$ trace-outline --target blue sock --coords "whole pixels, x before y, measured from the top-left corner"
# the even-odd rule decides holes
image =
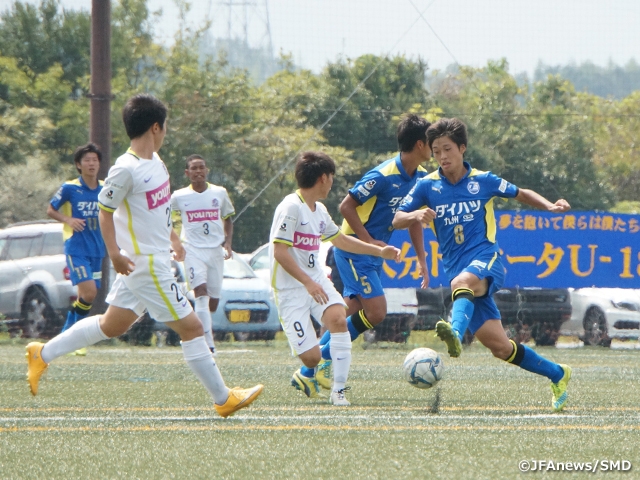
[[[65,323],[61,331],[61,333],[65,331],[75,324],[77,320],[76,319],[76,312],[73,310],[69,310],[67,316]]]
[[[475,305],[473,301],[464,297],[459,297],[454,300],[452,311],[452,328],[455,332],[460,340],[462,340],[473,315]]]
[[[519,364],[520,367],[528,371],[547,377],[554,383],[556,383],[560,381],[564,375],[564,370],[557,364],[546,359],[527,346],[521,345],[524,350],[524,355]]]
[[[330,344],[331,334],[327,329],[323,335],[320,341],[321,354],[323,359],[331,359],[330,350]],[[352,316],[347,317],[347,326],[350,337],[352,342],[360,336],[360,333],[354,325],[352,321]],[[356,312],[357,313],[353,315],[358,315],[360,313]]]
[[[313,378],[315,375],[315,368],[311,368],[304,366],[302,366],[300,370],[301,374],[306,377],[309,378]]]

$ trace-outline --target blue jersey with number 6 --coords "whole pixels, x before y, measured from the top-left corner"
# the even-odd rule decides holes
[[[450,280],[456,277],[459,273],[470,265],[473,260],[485,254],[499,252],[499,246],[496,240],[496,225],[493,202],[495,197],[514,198],[518,193],[518,187],[491,173],[477,170],[464,161],[467,172],[463,178],[455,184],[450,183],[439,169],[419,181],[403,201],[398,211],[409,212],[428,207],[436,212],[436,217],[431,225],[439,244],[445,271]]]
[[[85,220],[85,227],[81,232],[74,231],[68,225],[64,224],[65,254],[74,257],[88,257],[101,258],[105,256],[105,248],[98,221],[98,196],[104,183],[99,180],[99,185],[94,189],[89,188],[80,176],[79,178],[66,182],[61,186],[50,202],[51,206],[56,210],[68,216]]]

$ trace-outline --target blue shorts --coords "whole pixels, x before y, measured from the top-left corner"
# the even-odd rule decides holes
[[[382,263],[377,261],[377,256],[373,261],[366,255],[348,255],[344,252],[336,248],[334,251],[334,259],[344,286],[343,297],[353,298],[357,296],[364,298],[372,298],[384,295],[381,279]]]
[[[96,288],[100,288],[102,275],[102,258],[96,257],[83,257],[66,255],[66,257],[68,266],[70,271],[70,276],[72,283],[74,286],[80,283],[91,280],[95,282]]]
[[[491,253],[490,255],[478,257],[471,262],[472,263],[462,271],[471,273],[476,276],[481,280],[486,278],[488,282],[488,291],[484,296],[475,298],[474,305],[474,313],[467,329],[473,334],[488,320],[500,320],[501,316],[493,297],[494,293],[501,289],[505,278],[505,270],[501,260],[501,256],[497,253]]]

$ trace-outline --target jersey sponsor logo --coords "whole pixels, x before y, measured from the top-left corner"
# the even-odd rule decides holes
[[[316,235],[299,232],[295,231],[294,238],[293,247],[309,251],[315,251],[319,250],[319,246],[321,242],[320,235]]]
[[[371,190],[376,184],[376,181],[374,180],[369,180],[371,181],[367,181],[364,186],[367,190]]]
[[[479,193],[480,189],[480,186],[478,182],[476,181],[469,181],[467,185],[467,189],[471,194],[475,194]]]
[[[359,187],[358,185],[357,192],[359,193],[358,197],[360,198],[361,196],[368,197],[370,194],[370,192],[365,188],[361,185]]]
[[[506,191],[508,183],[506,180],[502,179],[502,180],[498,189],[499,189],[499,191],[503,193]]]
[[[150,210],[157,208],[162,205],[168,202],[170,198],[170,184],[168,179],[167,181],[155,189],[150,191],[146,192],[147,203]]]
[[[92,201],[80,201],[82,202],[77,202],[77,209],[80,211],[88,210],[92,211],[94,210],[98,210],[98,202],[96,201],[90,202]]]
[[[187,220],[189,223],[194,222],[215,221],[219,220],[219,212],[218,208],[213,210],[206,210],[186,211],[187,216]]]
[[[469,222],[473,220],[474,219],[474,215],[472,214],[467,214],[463,216],[463,221],[465,222]]]
[[[144,183],[148,183],[151,179],[152,178],[151,176],[145,179],[143,179]]]
[[[480,210],[481,206],[481,200],[475,201],[455,202],[451,204],[447,204],[437,205],[435,209],[438,218],[443,217],[447,214],[450,216],[457,215],[465,214],[474,213]]]

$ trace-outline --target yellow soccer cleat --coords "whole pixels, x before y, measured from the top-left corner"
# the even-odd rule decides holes
[[[69,354],[69,355],[76,356],[86,356],[87,354],[87,349],[83,347]]]
[[[41,354],[44,344],[39,342],[31,342],[26,346],[28,366],[27,379],[29,383],[31,392],[33,396],[37,395],[39,380],[49,365],[42,360]]]
[[[318,384],[318,385],[324,389],[329,390],[332,388],[332,376],[331,371],[332,359],[324,359],[319,363],[315,378]]]
[[[441,320],[436,323],[436,335],[442,340],[446,343],[449,355],[452,357],[459,357],[461,353],[462,349],[462,345],[458,337],[455,332],[452,328],[451,324],[443,320]]]
[[[552,402],[553,409],[556,411],[561,411],[565,406],[568,399],[567,388],[569,382],[571,378],[572,368],[566,365],[560,365],[564,371],[564,375],[561,380],[557,383],[551,383],[551,389],[553,393]]]
[[[320,393],[320,387],[317,382],[315,378],[311,378],[303,376],[300,369],[292,375],[291,385],[297,389],[303,392],[307,397],[312,398],[320,398],[318,397],[327,398]]]
[[[227,401],[222,405],[215,405],[215,409],[219,415],[225,418],[233,414],[237,411],[250,405],[262,392],[265,387],[261,384],[260,384],[248,389],[243,389],[239,387],[235,387],[229,390],[229,395]]]

